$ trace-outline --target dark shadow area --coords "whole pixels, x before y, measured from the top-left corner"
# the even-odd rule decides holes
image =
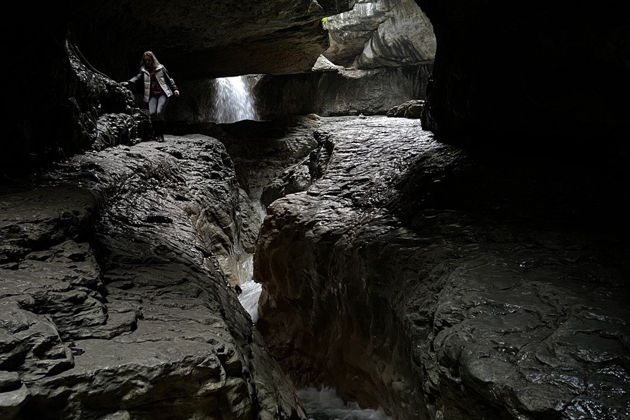
[[[516,11],[508,11],[506,7],[489,1],[431,0],[416,0],[433,22],[438,42],[433,84],[429,91],[429,105],[425,128],[453,135],[478,135],[480,140],[492,139],[522,145],[535,141],[544,146],[549,143],[561,143],[570,147],[574,144],[603,143],[627,140],[630,127],[628,98],[630,94],[630,23],[623,3],[608,1],[598,4],[582,0],[570,4],[536,1],[524,4]]]

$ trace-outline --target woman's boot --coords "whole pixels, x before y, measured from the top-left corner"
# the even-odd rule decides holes
[[[164,122],[161,120],[156,120],[155,123],[155,131],[156,133],[155,140],[159,142],[163,142],[164,141],[164,137],[163,128]]]
[[[158,141],[158,121],[154,113],[150,115],[151,125],[151,141]]]

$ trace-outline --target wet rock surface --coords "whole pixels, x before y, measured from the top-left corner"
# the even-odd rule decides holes
[[[417,121],[374,117],[363,119],[325,119],[318,133],[334,147],[320,159],[320,175],[308,189],[273,202],[264,224],[255,257],[256,279],[264,283],[259,326],[271,350],[298,385],[331,384],[348,399],[385,409],[397,419],[535,418],[582,419],[616,419],[630,416],[629,332],[627,243],[621,207],[622,197],[608,195],[606,171],[586,169],[583,163],[560,165],[557,160],[514,156],[484,156],[437,142]]]
[[[77,156],[46,173],[36,187],[18,185],[0,196],[0,412],[2,418],[234,418],[299,418],[301,414],[291,386],[272,360],[222,271],[222,260],[243,241],[243,203],[232,164],[223,144],[202,134],[183,137],[168,136],[166,143],[143,143],[133,146],[118,146]]]
[[[225,146],[233,161],[237,178],[249,198],[254,201],[259,201],[265,188],[279,177],[286,171],[290,171],[294,165],[300,165],[307,160],[311,152],[319,146],[318,140],[314,135],[320,124],[320,118],[317,114],[297,117],[286,117],[280,120],[262,121],[242,121],[230,124],[198,123],[181,122],[172,124],[172,131],[177,132],[198,132],[213,136],[220,140]],[[253,235],[257,236],[258,231]]]

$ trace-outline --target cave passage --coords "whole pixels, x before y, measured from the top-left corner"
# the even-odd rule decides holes
[[[492,2],[467,0],[270,0],[262,2],[137,0],[130,2],[83,0],[40,5],[16,4],[20,18],[7,20],[6,124],[0,163],[0,419],[397,420],[530,419],[561,420],[613,420],[630,418],[630,265],[629,180],[630,86],[630,22],[621,2],[613,4],[535,2],[512,14]],[[147,77],[135,93],[123,81],[138,71],[138,58],[150,48],[175,78],[181,94],[170,97],[164,121],[150,118],[143,96],[168,91]]]

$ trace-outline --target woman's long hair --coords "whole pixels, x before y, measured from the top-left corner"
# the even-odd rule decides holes
[[[154,71],[160,64],[154,53],[151,51],[145,51],[143,54],[141,62],[141,66],[142,66],[146,67],[144,68],[150,71]]]

